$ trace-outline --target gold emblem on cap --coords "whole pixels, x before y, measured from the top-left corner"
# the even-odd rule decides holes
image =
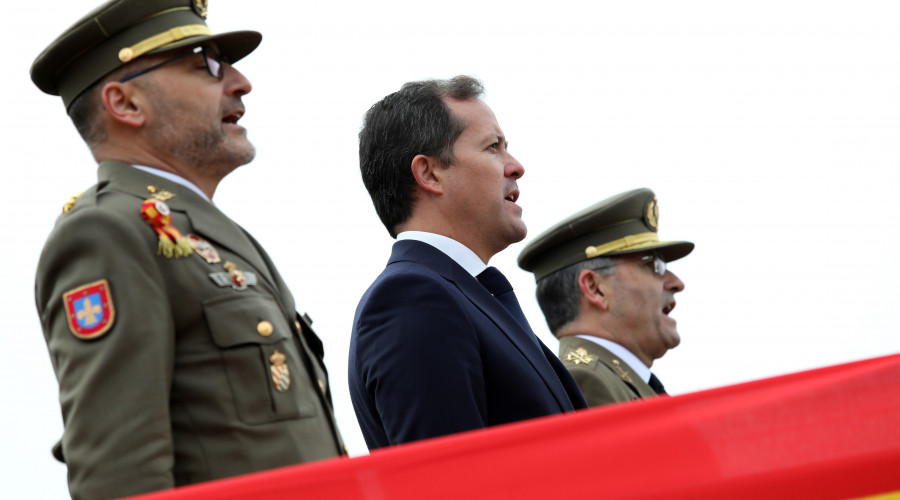
[[[273,333],[274,329],[272,324],[269,321],[263,320],[258,323],[257,328],[258,334],[264,337],[268,337]]]
[[[208,0],[194,0],[193,6],[195,11],[201,18],[206,19],[208,11]]]
[[[659,209],[656,196],[647,205],[645,209],[645,219],[649,227],[655,231],[658,229]]]

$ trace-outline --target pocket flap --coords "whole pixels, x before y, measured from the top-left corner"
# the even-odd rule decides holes
[[[291,331],[285,318],[280,308],[273,298],[261,296],[228,297],[224,300],[217,300],[203,305],[205,317],[214,341],[219,347],[226,348],[246,344],[272,344],[289,337]]]

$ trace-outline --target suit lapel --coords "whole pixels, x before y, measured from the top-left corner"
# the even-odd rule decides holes
[[[533,332],[525,330],[510,312],[472,276],[448,256],[430,245],[416,241],[405,240],[395,243],[389,264],[406,260],[418,262],[432,268],[457,287],[460,291],[500,329],[506,337],[528,361],[544,382],[564,411],[573,409],[573,405],[562,384],[543,353],[529,336],[534,336]]]

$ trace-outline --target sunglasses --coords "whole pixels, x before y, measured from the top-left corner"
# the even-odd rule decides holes
[[[211,76],[219,80],[223,79],[224,71],[224,63],[230,62],[209,46],[199,46],[193,48],[189,51],[183,53],[144,69],[126,76],[119,80],[120,84],[144,74],[170,63],[187,57],[196,54],[202,54],[205,65],[208,72]]]

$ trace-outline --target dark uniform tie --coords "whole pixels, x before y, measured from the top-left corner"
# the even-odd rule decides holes
[[[526,318],[517,300],[511,284],[497,268],[493,267],[489,267],[477,276],[478,281],[491,293],[497,298],[502,305],[506,308],[521,325],[533,342],[537,345],[538,341],[536,336],[534,335]]]
[[[655,375],[656,374],[651,373],[651,375],[648,384],[657,394],[667,394],[662,383],[660,381]]]

